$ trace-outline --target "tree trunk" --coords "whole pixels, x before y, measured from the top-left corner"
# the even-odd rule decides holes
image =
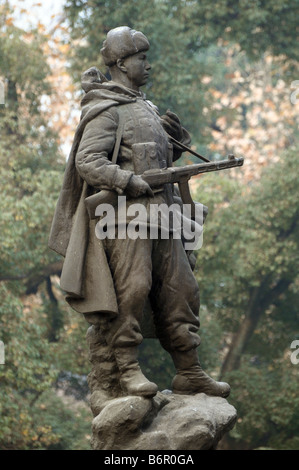
[[[46,279],[46,288],[47,292],[50,302],[49,306],[47,310],[47,315],[49,323],[49,327],[48,338],[49,342],[57,342],[59,339],[59,333],[63,325],[63,318],[62,313],[59,308],[58,302],[56,298],[52,289],[52,283],[49,275]]]
[[[259,307],[253,311],[250,311],[241,324],[238,330],[235,334],[233,338],[232,343],[223,363],[220,374],[220,379],[227,373],[239,368],[241,356],[245,349],[254,331],[263,312]]]
[[[244,321],[240,325],[238,330],[234,336],[229,350],[224,360],[220,374],[220,379],[227,373],[239,368],[241,357],[247,346],[252,336],[261,317],[269,306],[277,304],[279,302],[279,298],[288,288],[292,281],[285,279],[280,279],[272,289],[268,288],[271,281],[270,275],[267,275],[259,287],[252,289],[247,310]]]

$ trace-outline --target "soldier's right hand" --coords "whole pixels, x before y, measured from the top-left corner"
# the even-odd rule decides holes
[[[133,175],[130,179],[126,187],[126,194],[132,197],[138,197],[142,195],[147,195],[153,198],[154,194],[148,183],[143,180],[141,176],[137,175]]]

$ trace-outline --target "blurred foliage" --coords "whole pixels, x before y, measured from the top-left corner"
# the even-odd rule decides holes
[[[84,401],[79,402],[69,397],[60,398],[54,391],[48,390],[41,395],[35,404],[32,414],[33,421],[38,422],[40,428],[44,428],[51,429],[55,437],[51,443],[45,443],[43,448],[47,450],[90,450],[91,425],[92,415],[88,405]]]
[[[269,165],[263,173],[259,182],[249,188],[245,188],[223,175],[202,178],[198,192],[198,198],[211,209],[205,227],[203,248],[199,251],[196,271],[201,289],[201,297],[213,320],[221,325],[224,342],[222,346],[223,363],[221,375],[230,382],[233,390],[230,401],[238,410],[239,421],[233,433],[232,445],[247,447],[268,446],[281,449],[298,447],[296,418],[291,418],[297,408],[295,392],[298,381],[298,370],[290,361],[290,346],[298,330],[299,274],[299,207],[297,195],[299,184],[299,177],[297,169],[297,148],[285,154],[279,163]]]
[[[88,449],[91,415],[84,403],[72,399],[60,391],[62,378],[71,377],[70,388],[90,371],[85,338],[87,326],[84,319],[67,307],[59,287],[61,259],[47,249],[47,238],[63,175],[64,165],[60,137],[70,140],[71,121],[65,108],[69,95],[73,101],[75,92],[65,71],[61,72],[61,61],[71,66],[74,81],[77,85],[82,71],[95,64],[105,73],[99,49],[109,29],[124,24],[142,30],[150,40],[151,79],[145,90],[162,112],[169,108],[178,113],[199,151],[214,159],[231,150],[244,154],[245,166],[238,172],[205,175],[194,182],[195,198],[210,207],[205,227],[203,248],[199,251],[195,274],[200,285],[201,297],[200,361],[207,372],[216,379],[220,372],[232,386],[231,403],[237,407],[239,419],[229,438],[229,448],[257,448],[298,449],[298,366],[291,365],[289,346],[298,335],[299,272],[298,247],[298,178],[296,145],[298,117],[289,99],[290,82],[297,78],[298,64],[297,32],[298,0],[238,1],[126,0],[67,0],[65,6],[67,26],[60,41],[56,28],[54,36],[44,34],[41,27],[28,32],[14,26],[13,13],[6,2],[0,9],[0,79],[4,81],[6,104],[0,106],[0,173],[2,188],[0,207],[0,297],[0,339],[5,343],[6,365],[0,367],[0,449]],[[170,388],[174,368],[169,356],[154,340],[145,340],[140,349],[140,356],[145,374],[158,383],[160,389]],[[189,154],[184,161],[194,160]]]
[[[0,337],[5,345],[5,365],[0,366],[0,412],[1,418],[0,449],[41,449],[81,447],[79,440],[84,430],[75,432],[79,425],[73,411],[64,406],[59,397],[48,399],[47,391],[54,385],[61,367],[55,346],[62,329],[62,338],[73,328],[63,321],[63,314],[53,296],[50,276],[59,272],[60,259],[47,248],[47,239],[55,205],[62,181],[64,165],[58,150],[58,137],[48,124],[42,112],[43,99],[52,92],[47,77],[51,73],[42,49],[45,39],[36,31],[27,32],[15,27],[11,19],[11,12],[8,8],[0,7],[0,77],[5,83],[5,105],[0,106],[0,167],[1,189],[0,216],[0,241],[1,245],[0,262],[0,295],[1,299],[0,314]],[[42,396],[47,404],[47,413],[39,407],[38,402]],[[76,348],[69,344],[67,353],[70,357]],[[61,422],[62,416],[69,421]]]
[[[239,417],[236,426],[230,434],[233,443],[243,443],[244,448],[258,449],[263,447],[280,450],[298,450],[299,446],[298,433],[298,421],[299,399],[297,391],[298,385],[298,372],[292,364],[283,359],[268,362],[257,366],[250,363],[251,357],[247,355],[246,360],[240,369],[230,373],[227,377],[232,387],[230,402],[237,408]]]
[[[7,86],[5,105],[0,107],[0,130],[1,134],[0,151],[2,194],[0,205],[1,261],[0,278],[24,277],[29,273],[58,259],[47,248],[47,232],[61,183],[63,167],[57,160],[58,148],[57,137],[44,120],[41,111],[41,98],[50,91],[46,78],[50,71],[43,56],[40,36],[36,33],[30,42],[26,41],[26,33],[10,24],[4,24],[0,30],[0,69]],[[22,56],[26,57],[26,61],[18,60]]]
[[[25,309],[21,301],[10,293],[2,283],[1,289],[0,326],[1,338],[5,345],[5,365],[0,367],[0,413],[1,417],[0,438],[0,449],[17,449],[38,448],[42,445],[50,444],[57,439],[49,426],[40,427],[38,421],[34,421],[32,417],[32,407],[40,395],[51,386],[56,377],[56,371],[51,365],[52,356],[48,342],[44,338],[45,329],[36,320],[36,313],[30,309]]]
[[[204,235],[204,248],[199,253],[200,282],[202,282],[202,301],[209,308],[219,309],[223,325],[233,330],[239,322],[240,312],[246,312],[252,295],[259,295],[258,302],[268,301],[267,314],[287,322],[294,328],[298,319],[297,307],[299,299],[296,287],[299,263],[298,249],[299,231],[299,205],[296,196],[299,185],[299,176],[297,170],[297,149],[288,152],[279,163],[270,165],[264,171],[259,182],[249,188],[245,187],[223,175],[209,175],[201,180],[196,198],[209,206],[210,212],[207,219]],[[284,280],[287,289],[275,295],[277,287]]]
[[[259,58],[263,52],[268,51],[275,56],[281,56],[282,60],[292,60],[297,61],[299,57],[295,39],[298,32],[298,24],[295,17],[298,15],[299,7],[297,0],[267,0],[256,1],[238,0],[218,0],[212,4],[207,0],[199,0],[196,2],[190,2],[190,4],[196,4],[193,20],[194,24],[198,26],[199,30],[199,34],[202,40],[202,46],[206,46],[220,38],[238,43],[245,52],[251,57],[255,59]]]

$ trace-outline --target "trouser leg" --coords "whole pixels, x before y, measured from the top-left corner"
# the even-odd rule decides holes
[[[182,240],[172,239],[166,240],[158,240],[154,242],[153,257],[153,284],[150,296],[154,312],[154,317],[157,335],[162,345],[166,350],[170,351],[174,350],[185,351],[196,348],[200,343],[200,339],[197,333],[199,328],[199,321],[198,317],[199,307],[199,290],[181,241]]]
[[[113,279],[118,305],[118,314],[109,324],[109,328],[106,333],[107,340],[112,347],[138,346],[142,341],[142,337],[140,326],[144,307],[150,291],[152,282],[152,268],[151,253],[152,243],[150,239],[143,240],[139,239],[133,240],[128,238],[123,240],[119,239],[111,240],[105,240],[105,249]]]
[[[208,376],[201,368],[196,348],[200,343],[200,339],[197,333],[199,326],[198,314],[199,308],[199,290],[182,245],[180,240],[161,240],[156,245],[153,255],[153,285],[151,296],[155,312],[156,331],[162,345],[171,354],[177,373],[172,382],[173,393],[187,394],[205,393],[209,395],[227,397],[231,391],[228,384],[221,382],[217,382]]]
[[[137,358],[137,346],[143,341],[140,326],[145,304],[151,288],[152,276],[151,250],[152,246],[151,240],[134,240],[127,238],[125,239],[107,240],[105,244],[106,253],[113,278],[118,305],[118,315],[109,322],[104,333],[107,342],[113,351],[120,374],[120,384],[125,394],[151,397],[155,395],[158,389],[157,385],[148,381],[141,371]]]

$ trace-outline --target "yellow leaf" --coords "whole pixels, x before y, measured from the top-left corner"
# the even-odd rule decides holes
[[[64,53],[68,52],[69,48],[69,45],[68,44],[64,44],[59,47],[59,48],[62,53]]]

